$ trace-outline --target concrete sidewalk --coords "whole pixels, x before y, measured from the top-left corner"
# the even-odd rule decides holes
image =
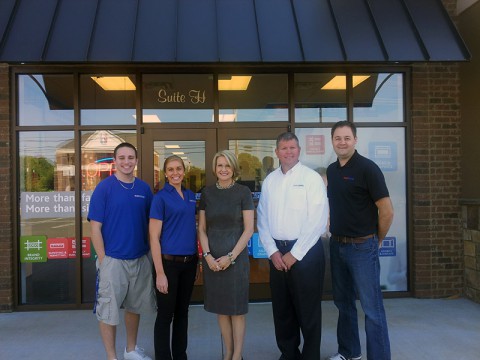
[[[438,299],[432,300],[406,298],[385,300],[392,350],[392,360],[469,359],[480,359],[480,305],[465,299]],[[0,359],[58,360],[105,359],[103,346],[100,339],[97,322],[91,311],[81,310],[77,311],[55,311],[0,313]],[[247,316],[247,331],[244,352],[244,360],[277,360],[280,355],[275,343],[271,307],[270,303],[250,304],[250,310]],[[190,312],[189,345],[189,360],[221,360],[222,350],[220,336],[215,315],[205,312],[202,306],[192,306]],[[323,305],[323,331],[321,351],[322,358],[336,352],[336,327],[337,311],[332,301],[325,301]],[[154,315],[142,317],[139,335],[139,344],[153,359],[153,335]],[[118,355],[122,360],[125,335],[123,325],[118,328],[117,341]],[[365,342],[362,318],[361,321],[362,348],[365,353]]]

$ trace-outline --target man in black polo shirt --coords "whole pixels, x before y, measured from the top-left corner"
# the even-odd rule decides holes
[[[390,346],[386,319],[380,283],[380,268],[378,250],[393,221],[393,208],[382,172],[374,162],[360,155],[355,149],[357,140],[355,124],[345,121],[335,123],[331,131],[333,147],[338,159],[327,168],[328,186],[327,190],[330,208],[330,254],[334,302],[339,311],[337,329],[338,353],[327,359],[334,360],[361,360],[361,353],[356,306],[357,295],[365,314],[365,327],[367,338],[367,358],[377,360],[391,360]]]

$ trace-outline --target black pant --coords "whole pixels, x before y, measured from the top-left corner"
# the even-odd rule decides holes
[[[195,255],[194,259],[186,263],[170,261],[163,259],[163,265],[166,276],[168,280],[168,294],[162,294],[156,288],[157,306],[157,314],[154,331],[154,338],[155,356],[156,360],[182,360],[187,359],[186,351],[187,349],[188,313],[191,296],[196,275],[197,264],[198,260]],[[155,271],[154,273],[154,280],[156,280]],[[171,335],[169,330],[172,329]]]
[[[308,252],[301,261],[297,261],[288,272],[277,271],[270,260],[270,285],[272,296],[272,303],[276,340],[282,355],[281,359],[290,360],[300,359],[305,360],[320,360],[321,326],[322,315],[321,310],[321,302],[323,287],[325,267],[324,249],[320,239]],[[290,251],[293,244],[285,246],[277,244],[282,255]],[[304,338],[303,348],[300,353],[299,346],[301,341],[300,330]]]

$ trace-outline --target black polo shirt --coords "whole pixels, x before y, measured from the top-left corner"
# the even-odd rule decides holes
[[[356,151],[345,165],[341,167],[338,160],[330,165],[327,170],[327,175],[328,183],[327,192],[329,200],[330,212],[330,232],[335,235],[354,237],[359,237],[377,233],[378,215],[378,209],[375,204],[376,201],[389,195],[384,176],[379,167],[372,161],[362,156]]]

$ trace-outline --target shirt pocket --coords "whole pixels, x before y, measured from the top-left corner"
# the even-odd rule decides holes
[[[304,186],[302,185],[294,185],[290,190],[289,192],[287,206],[291,206],[292,209],[299,210],[304,208],[305,207],[306,199],[306,190]]]

